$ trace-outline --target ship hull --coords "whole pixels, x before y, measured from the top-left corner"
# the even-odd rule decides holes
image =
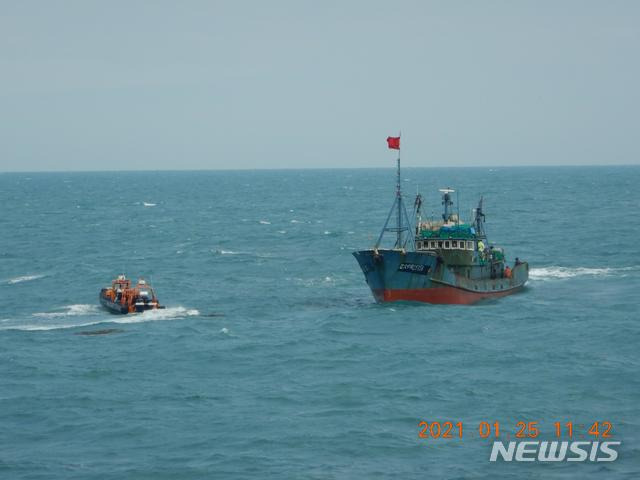
[[[105,295],[104,291],[100,293],[99,298],[101,305],[111,313],[115,314],[119,314],[138,313],[143,312],[147,310],[160,309],[164,309],[165,307],[160,305],[154,304],[142,304],[136,303],[134,306],[134,312],[130,312],[127,306],[123,306],[122,304],[113,301]]]
[[[403,252],[399,250],[364,250],[353,253],[377,302],[409,301],[436,304],[472,304],[482,300],[503,297],[517,292],[522,289],[528,278],[528,264],[524,262],[514,267],[510,278],[491,278],[490,267],[477,266],[469,269],[468,276],[462,275],[460,271],[444,264],[438,256],[425,252]]]
[[[102,306],[106,309],[111,313],[116,314],[128,314],[128,308],[118,303],[112,301],[101,293],[99,296],[99,300]]]

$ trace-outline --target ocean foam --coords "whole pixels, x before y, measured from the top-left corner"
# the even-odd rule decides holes
[[[265,225],[270,225],[271,223],[271,222],[264,220],[260,220],[259,223]]]
[[[46,276],[43,274],[37,274],[35,275],[26,275],[13,278],[8,280],[7,283],[10,284],[14,284],[31,281],[43,278]]]
[[[201,313],[196,309],[190,309],[180,306],[162,309],[148,310],[139,314],[131,314],[111,319],[107,322],[122,324],[127,324],[140,323],[154,321],[170,320],[184,318],[191,316],[197,316]]]
[[[31,314],[35,317],[50,318],[66,317],[84,315],[89,315],[97,313],[100,311],[100,307],[98,305],[88,304],[76,304],[62,307],[65,311],[45,312],[39,312]]]
[[[0,328],[0,330],[10,330],[33,331],[44,331],[73,328],[90,326],[99,324],[104,322],[102,321],[95,321],[91,322],[80,323],[64,324],[33,324],[19,325],[4,327]]]
[[[41,318],[51,318],[72,317],[82,315],[101,315],[101,318],[86,322],[52,323],[42,323],[20,324],[9,325],[0,327],[0,330],[43,331],[84,327],[89,326],[106,323],[127,324],[179,319],[201,314],[197,309],[190,309],[180,306],[163,309],[153,310],[149,310],[139,314],[131,314],[120,316],[115,316],[103,311],[98,305],[88,305],[80,304],[67,306],[63,312],[54,312],[34,313],[33,316]]]
[[[600,276],[605,277],[615,275],[619,276],[624,274],[623,272],[637,269],[639,267],[632,267],[614,268],[606,267],[602,268],[549,266],[549,267],[532,268],[529,272],[530,278],[533,280],[540,280],[567,279],[582,276]]]
[[[153,207],[157,205],[158,204],[154,203],[143,202],[144,207]]]
[[[240,252],[228,250],[224,250],[220,249],[219,250],[215,250],[215,253],[221,255],[241,255],[244,253]]]

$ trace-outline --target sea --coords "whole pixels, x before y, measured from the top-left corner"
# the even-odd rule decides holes
[[[372,169],[59,173],[0,173],[0,479],[265,479],[424,479],[640,479],[640,166],[558,167],[409,168],[403,169],[402,189],[410,208],[417,190],[424,196],[423,215],[437,217],[442,209],[438,188],[451,187],[463,220],[483,195],[489,241],[505,248],[508,262],[518,257],[530,264],[530,279],[521,293],[472,306],[401,303],[376,304],[351,252],[373,246],[395,196],[395,169]],[[125,316],[112,315],[99,307],[98,292],[119,274],[149,280],[166,309]],[[535,442],[587,442],[588,453],[597,441],[595,456],[582,461],[545,462],[536,458]],[[496,442],[534,442],[528,461],[489,459]],[[605,442],[613,442],[614,461],[597,449]]]

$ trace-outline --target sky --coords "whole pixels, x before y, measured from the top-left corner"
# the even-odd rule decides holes
[[[385,138],[402,132],[402,165],[418,167],[544,165],[640,164],[640,1],[505,0],[468,1],[282,0],[260,1],[66,1],[0,0],[0,171],[115,170],[394,167],[395,152],[387,150]]]

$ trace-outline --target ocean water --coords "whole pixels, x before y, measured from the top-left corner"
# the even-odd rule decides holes
[[[425,478],[640,479],[640,294],[640,167],[559,167],[555,168],[509,168],[405,169],[403,186],[409,198],[420,187],[428,214],[441,211],[437,188],[448,186],[459,189],[460,213],[465,217],[483,193],[490,239],[506,248],[508,260],[517,256],[530,262],[530,282],[523,293],[474,306],[437,306],[409,304],[375,304],[351,251],[373,245],[394,197],[394,169],[350,170],[0,174],[0,479]],[[554,422],[574,422],[574,439],[592,439],[586,430],[596,421],[610,423],[620,456],[614,462],[489,462],[493,437],[479,438],[478,424],[499,422],[501,440],[514,439],[518,422],[537,422],[543,439],[553,439]],[[151,280],[166,310],[131,316],[113,316],[99,309],[98,290],[121,272]],[[418,423],[422,421],[463,422],[463,438],[418,438]],[[105,335],[79,335],[109,328]]]

